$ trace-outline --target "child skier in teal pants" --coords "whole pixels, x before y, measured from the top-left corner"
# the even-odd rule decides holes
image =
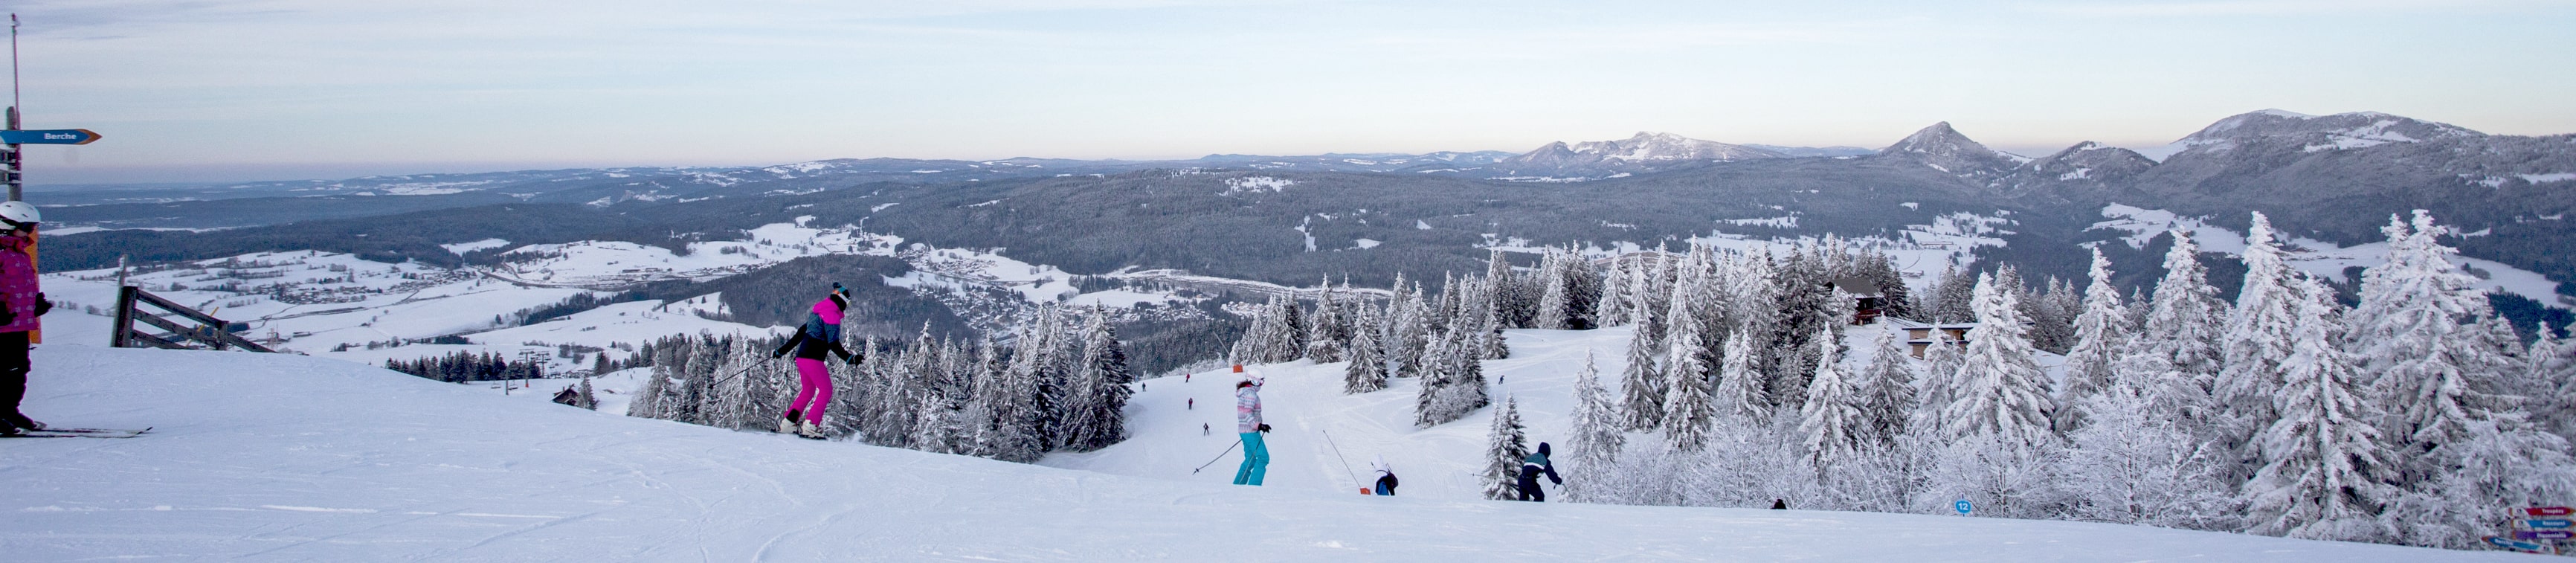
[[[1245,457],[1232,484],[1258,486],[1262,485],[1269,457],[1261,435],[1270,430],[1270,426],[1262,422],[1261,407],[1258,391],[1262,383],[1258,378],[1247,378],[1237,384],[1238,430],[1245,452]]]

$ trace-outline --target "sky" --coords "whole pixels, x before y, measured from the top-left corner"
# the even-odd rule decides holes
[[[87,147],[30,146],[27,177],[37,184],[241,181],[569,167],[762,165],[832,158],[1190,158],[1215,153],[1525,151],[1549,142],[1612,139],[1652,130],[1730,143],[1882,147],[1937,121],[2002,150],[2044,155],[2086,139],[2126,147],[2161,146],[2225,116],[2272,107],[2313,114],[2376,110],[2506,135],[2576,133],[2576,0],[2241,0],[2074,2],[1683,2],[1027,0],[670,1],[2,0],[0,8],[19,14],[20,90],[28,128],[92,128],[105,138]]]

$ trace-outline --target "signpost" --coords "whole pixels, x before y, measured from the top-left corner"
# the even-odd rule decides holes
[[[2528,541],[2512,539],[2496,536],[2486,536],[2484,540],[2493,545],[2506,549],[2530,553],[2548,554],[2555,552],[2549,545]]]
[[[1960,515],[1967,515],[1971,513],[1973,509],[1972,503],[1969,500],[1961,499],[1954,502],[1954,508]]]
[[[2565,518],[2576,514],[2576,508],[2564,506],[2542,506],[2507,509],[2510,528],[2505,535],[2483,537],[2487,543],[2501,548],[2529,553],[2557,554],[2562,541],[2576,539],[2576,518]]]
[[[93,131],[81,129],[31,130],[12,130],[0,131],[0,140],[8,144],[59,144],[82,145],[94,142],[103,136]]]

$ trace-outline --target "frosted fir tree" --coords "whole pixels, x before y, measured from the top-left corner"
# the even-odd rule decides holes
[[[1764,425],[1770,422],[1772,411],[1771,402],[1763,389],[1761,371],[1755,366],[1762,356],[1753,348],[1751,331],[1737,330],[1728,336],[1725,342],[1713,393],[1713,407],[1719,416],[1730,425]]]
[[[1448,371],[1450,378],[1443,390],[1443,399],[1452,419],[1461,418],[1473,411],[1488,406],[1490,401],[1481,361],[1472,346],[1473,342],[1468,334],[1453,334],[1448,344],[1449,352],[1444,358],[1453,365]]]
[[[1928,301],[1917,308],[1928,313],[1931,322],[1940,323],[1972,322],[1978,320],[1973,313],[1973,292],[1974,280],[1954,265],[1944,271],[1927,295]]]
[[[1515,398],[1507,397],[1503,406],[1496,410],[1489,429],[1487,456],[1488,462],[1480,475],[1485,497],[1492,500],[1512,500],[1517,498],[1517,478],[1520,467],[1529,452]]]
[[[1710,376],[1710,368],[1696,351],[1701,348],[1700,333],[1688,315],[1681,315],[1672,337],[1673,349],[1667,354],[1665,409],[1660,418],[1667,443],[1678,452],[1697,452],[1705,445],[1711,429],[1720,415],[1716,404]]]
[[[1445,356],[1451,353],[1450,338],[1434,338],[1423,352],[1424,357],[1416,361],[1422,368],[1415,406],[1416,416],[1415,425],[1419,428],[1430,428],[1456,419],[1445,399],[1447,395],[1445,388],[1452,385],[1454,362],[1446,361]]]
[[[1839,366],[1841,359],[1831,336],[1819,335],[1814,341],[1820,349],[1815,371],[1807,387],[1808,395],[1801,407],[1799,428],[1810,462],[1820,476],[1860,454],[1869,422],[1862,408],[1861,391]]]
[[[1091,451],[1125,440],[1123,409],[1134,390],[1128,386],[1134,379],[1121,343],[1117,339],[1115,330],[1107,324],[1107,314],[1095,308],[1082,334],[1082,356],[1075,375],[1074,408],[1068,413],[1072,417],[1065,445],[1076,451]]]
[[[1572,265],[1560,254],[1552,250],[1544,258],[1542,269],[1536,278],[1540,293],[1537,309],[1532,324],[1532,328],[1547,329],[1568,329],[1575,328],[1568,322],[1575,316],[1572,289],[1567,282],[1568,270]]]
[[[2049,419],[2054,407],[2045,374],[2031,357],[2035,351],[2023,337],[2024,327],[2013,292],[1994,286],[1982,275],[1975,290],[1975,312],[1983,321],[1970,332],[1968,349],[1957,377],[1959,393],[1943,413],[1947,437],[1960,438],[1974,436],[1999,436],[2010,442],[2032,447],[2057,441]]]
[[[649,373],[643,379],[642,385],[634,391],[625,414],[630,417],[660,419],[664,418],[659,408],[661,400],[667,393],[666,387],[670,376],[668,367],[657,363],[649,369]]]
[[[597,404],[590,376],[586,375],[580,379],[575,406],[589,410],[597,410]]]
[[[2393,221],[2385,230],[2390,239],[2387,262],[2366,272],[2353,342],[2363,346],[2364,371],[2373,381],[2373,393],[2390,412],[2381,429],[2384,437],[2398,445],[2398,483],[2411,488],[2431,482],[2454,465],[2444,447],[2469,440],[2473,424],[2489,422],[2520,400],[2497,392],[2501,384],[2497,370],[2504,362],[2475,327],[2476,320],[2491,313],[2484,295],[2474,288],[2474,280],[2449,262],[2455,251],[2437,243],[2437,237],[2450,233],[2419,209],[2412,225]]]
[[[2128,347],[2130,330],[2129,315],[2116,286],[2111,281],[2110,261],[2096,247],[2093,251],[2088,283],[2080,310],[2073,324],[2072,348],[2068,351],[2064,365],[2064,385],[2059,397],[2061,408],[2056,424],[2061,431],[2070,431],[2082,427],[2089,416],[2090,398],[2109,386],[2113,379],[2122,350]]]
[[[1673,257],[1659,246],[1658,250],[1650,256],[1649,263],[1640,266],[1641,276],[1637,281],[1635,307],[1631,314],[1639,332],[1647,334],[1642,340],[1660,345],[1664,339],[1663,329],[1667,322],[1664,316],[1669,307],[1669,300],[1673,291]]]
[[[1929,435],[1940,436],[1946,427],[1942,425],[1943,415],[1959,395],[1962,385],[1959,379],[1960,366],[1964,363],[1964,349],[1948,330],[1942,330],[1937,325],[1929,332],[1930,341],[1923,352],[1926,365],[1923,377],[1918,385],[1918,410],[1910,425],[1929,431]]]
[[[1332,290],[1328,278],[1322,287],[1324,291],[1319,298],[1313,320],[1309,324],[1307,342],[1304,356],[1317,363],[1331,363],[1345,361],[1348,336],[1348,321]]]
[[[1666,393],[1666,381],[1657,365],[1653,336],[1641,325],[1634,331],[1626,349],[1627,364],[1621,373],[1620,427],[1627,430],[1642,431],[1660,427]]]
[[[2543,322],[2535,328],[2539,338],[2527,351],[2524,372],[2529,374],[2534,391],[2529,404],[2532,412],[2532,420],[2542,423],[2545,429],[2576,442],[2576,349],[2560,338]]]
[[[1898,337],[1901,332],[1892,325],[1884,324],[1873,339],[1871,360],[1857,376],[1862,414],[1864,420],[1863,435],[1881,448],[1892,447],[1908,430],[1908,423],[1917,403],[1914,368]]]
[[[1349,361],[1345,368],[1344,393],[1349,394],[1367,393],[1383,389],[1387,386],[1389,376],[1381,332],[1376,321],[1377,316],[1363,311],[1352,318],[1352,335]]]
[[[1495,359],[1508,359],[1512,353],[1503,333],[1503,329],[1490,314],[1478,314],[1475,333],[1475,345],[1479,351],[1478,358],[1490,360]]]
[[[1422,377],[1425,366],[1422,361],[1435,335],[1431,330],[1423,302],[1424,298],[1419,287],[1415,287],[1399,305],[1390,309],[1389,339],[1385,342],[1389,358],[1395,362],[1394,375],[1401,377]]]
[[[2206,268],[2197,260],[2198,248],[2185,231],[2172,231],[2175,242],[2162,263],[2167,273],[2158,283],[2132,349],[2153,356],[2154,360],[2138,365],[2152,367],[2159,362],[2166,375],[2156,378],[2165,387],[2156,394],[2191,425],[2206,429],[2217,424],[2210,393],[2221,365],[2218,348],[2224,305],[2217,297],[2217,290],[2206,283]]]
[[[1635,308],[1634,297],[1631,292],[1634,288],[1633,278],[1638,275],[1635,270],[1636,260],[1615,260],[1604,279],[1601,298],[1596,301],[1591,315],[1600,327],[1631,325],[1630,315]]]
[[[1587,350],[1584,366],[1577,374],[1574,391],[1575,406],[1571,434],[1566,440],[1565,457],[1575,471],[1603,474],[1617,462],[1619,454],[1625,443],[1625,434],[1621,428],[1619,408],[1599,382],[1598,371],[1591,352]],[[1577,479],[1565,488],[1567,500],[1574,502],[1596,502],[1606,497],[1609,491],[1601,490],[1598,484],[1589,484],[1594,479]]]
[[[2321,284],[2309,283],[2309,294],[2300,301],[2302,322],[2292,340],[2293,355],[2282,362],[2283,387],[2274,395],[2277,418],[2257,436],[2256,447],[2263,464],[2243,487],[2247,533],[2315,539],[2355,541],[2388,541],[2394,531],[2378,517],[2381,507],[2393,499],[2396,491],[2385,485],[2391,460],[2372,421],[2380,416],[2363,394],[2357,370],[2338,342],[2338,308]]]
[[[2241,258],[2247,269],[2235,306],[2229,314],[2221,339],[2221,365],[2212,394],[2224,411],[2225,439],[2228,447],[2241,447],[2267,422],[2276,418],[2271,412],[2273,393],[2280,387],[2281,365],[2292,354],[2291,343],[2298,324],[2302,299],[2293,290],[2295,272],[2287,265],[2284,253],[2274,241],[2274,233],[2265,215],[2253,212],[2247,247]],[[2234,475],[2247,475],[2248,466]]]

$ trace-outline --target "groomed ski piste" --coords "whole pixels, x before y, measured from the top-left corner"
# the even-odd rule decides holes
[[[2509,561],[2523,555],[2314,541],[2106,524],[1877,513],[1478,501],[1473,475],[1489,410],[1427,431],[1410,428],[1411,381],[1366,396],[1339,395],[1339,364],[1253,366],[1271,382],[1265,394],[1274,456],[1266,487],[1228,486],[1240,451],[1194,475],[1189,472],[1231,442],[1230,373],[1147,380],[1130,405],[1132,439],[1097,453],[1055,455],[1039,466],[639,419],[549,404],[536,394],[504,395],[484,384],[446,384],[336,359],[235,352],[143,350],[52,343],[36,347],[27,412],[64,426],[158,428],[136,439],[0,440],[0,559],[23,562],[123,559],[624,561],[819,560],[1099,561],[1122,560],[1383,561],[1537,560],[1842,561]],[[1579,331],[1510,331],[1514,358],[1488,362],[1495,395],[1517,394],[1533,440],[1555,440],[1565,428],[1572,376],[1586,349],[1599,351],[1607,382],[1625,330]],[[1334,456],[1335,445],[1357,472],[1382,453],[1404,480],[1398,497],[1361,496]]]

